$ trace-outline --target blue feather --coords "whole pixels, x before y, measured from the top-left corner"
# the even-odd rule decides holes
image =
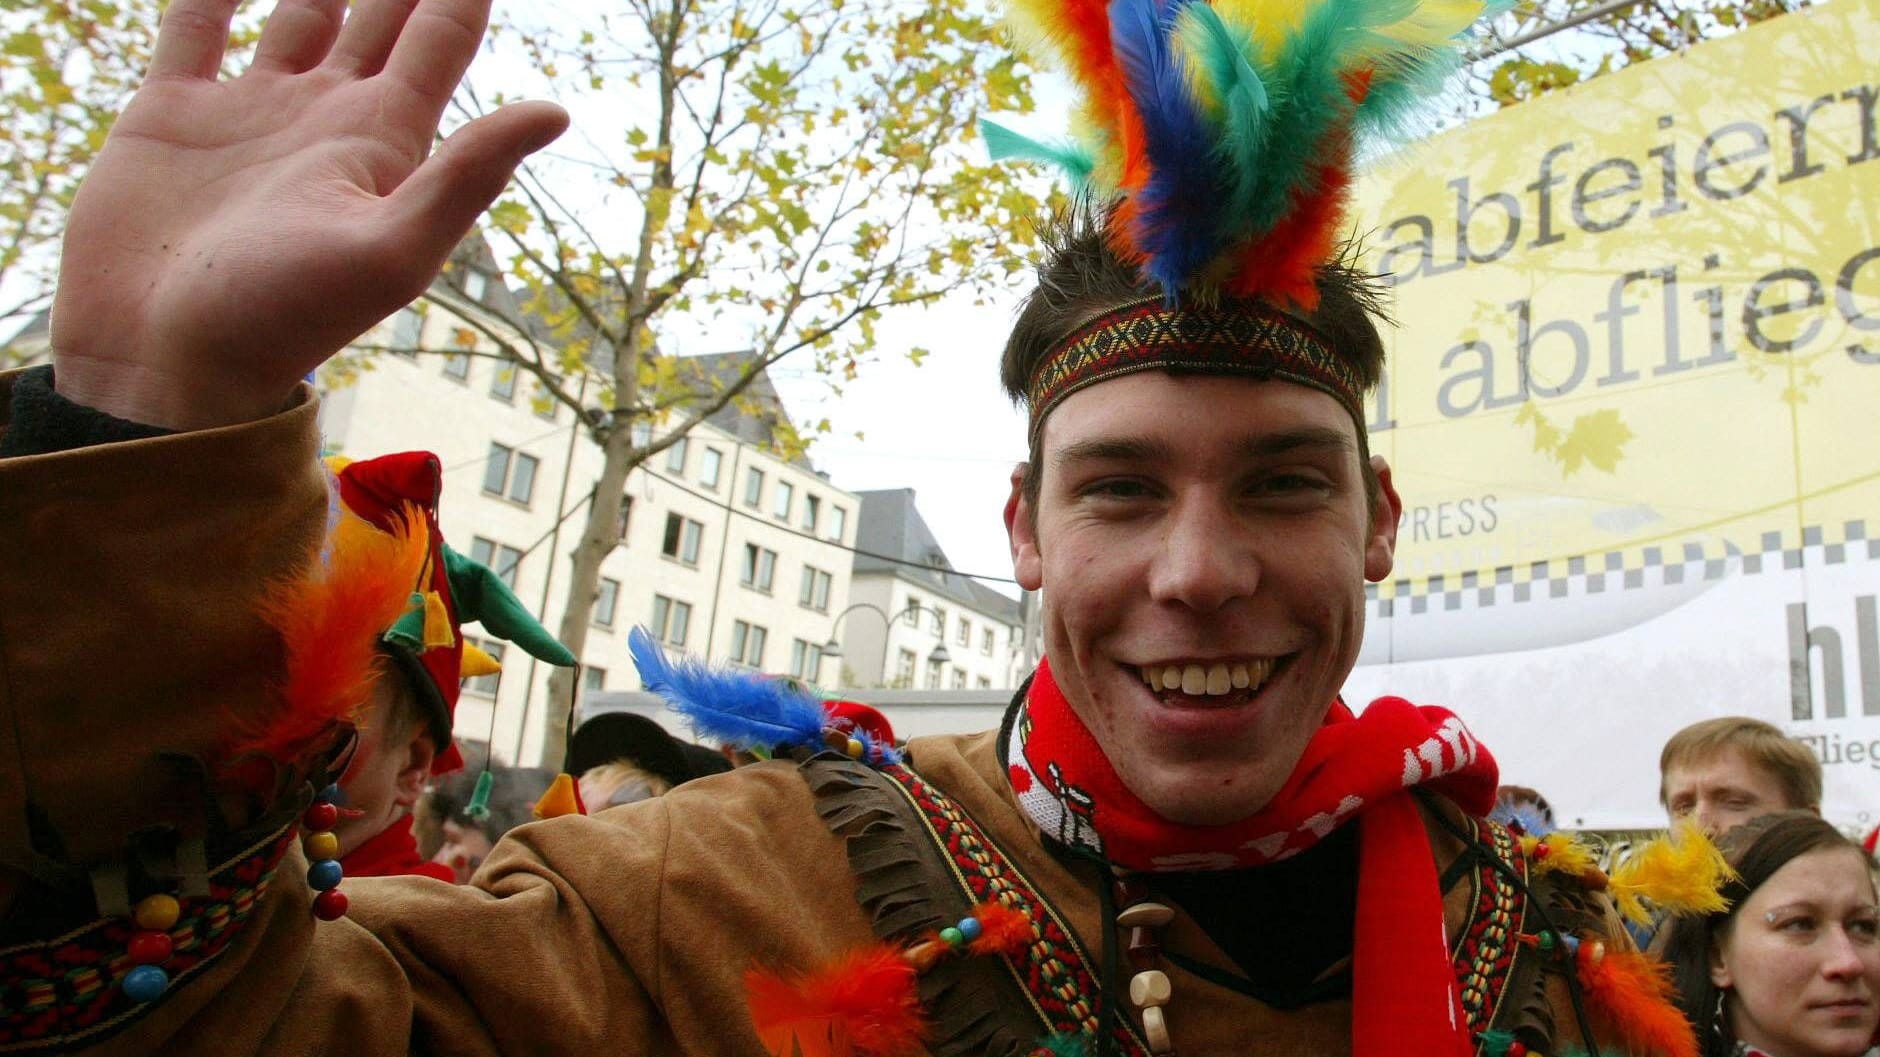
[[[1188,277],[1215,256],[1223,244],[1217,208],[1222,200],[1209,122],[1190,92],[1170,44],[1176,16],[1189,0],[1172,0],[1165,9],[1157,0],[1109,0],[1112,42],[1124,80],[1142,123],[1150,176],[1137,195],[1135,242],[1148,258],[1144,270],[1172,299]]]
[[[790,746],[821,747],[826,717],[821,702],[783,680],[744,670],[717,670],[691,657],[671,661],[643,628],[636,627],[629,632],[628,648],[647,690],[658,695],[689,721],[697,735],[739,748]]]

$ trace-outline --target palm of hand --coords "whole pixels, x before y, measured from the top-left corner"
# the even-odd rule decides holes
[[[427,0],[411,18],[384,68],[361,71],[356,63],[321,62],[331,41],[294,40],[300,63],[265,31],[255,68],[230,81],[163,71],[162,39],[154,71],[118,123],[73,204],[51,330],[61,391],[110,412],[181,429],[239,421],[275,411],[297,380],[366,329],[421,293],[449,252],[526,154],[558,133],[564,120],[558,109],[536,105],[508,108],[468,126],[427,161],[441,110],[479,40],[483,0]],[[284,0],[274,19],[328,7],[330,0]]]

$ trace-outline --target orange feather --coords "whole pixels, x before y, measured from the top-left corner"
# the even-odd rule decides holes
[[[1590,940],[1582,943],[1578,955],[1578,974],[1594,1024],[1618,1039],[1631,1052],[1660,1057],[1697,1057],[1698,1047],[1692,1028],[1674,1003],[1670,967],[1635,951],[1605,948],[1603,958],[1595,956],[1603,947]]]
[[[982,929],[981,936],[970,945],[973,952],[1014,956],[1021,953],[1034,942],[1034,933],[1031,921],[1025,913],[995,902],[987,902],[975,907],[973,914],[980,921]]]
[[[1256,295],[1286,299],[1307,312],[1316,308],[1319,298],[1315,272],[1321,262],[1334,258],[1338,228],[1344,216],[1350,173],[1346,167],[1321,167],[1310,196],[1295,203],[1294,208],[1267,236],[1247,246],[1235,266],[1229,292],[1240,297]]]
[[[409,505],[401,518],[393,518],[391,533],[383,532],[350,513],[342,513],[327,542],[326,553],[295,578],[271,585],[258,607],[261,616],[278,631],[285,659],[274,706],[258,716],[251,714],[238,718],[231,756],[255,751],[284,762],[293,760],[336,722],[353,720],[369,696],[379,672],[377,642],[411,605],[410,598],[430,549],[424,515]]]
[[[753,966],[745,975],[746,997],[756,1031],[767,1050],[778,1057],[897,1057],[914,1052],[928,1030],[916,989],[916,972],[898,949],[881,942],[855,949],[812,973],[780,974]]]

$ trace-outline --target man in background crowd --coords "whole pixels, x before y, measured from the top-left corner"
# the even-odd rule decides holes
[[[1821,765],[1812,752],[1771,724],[1748,717],[1726,716],[1698,722],[1679,731],[1667,741],[1660,758],[1660,800],[1673,824],[1688,818],[1712,838],[1757,816],[1789,808],[1819,813],[1823,784]]]

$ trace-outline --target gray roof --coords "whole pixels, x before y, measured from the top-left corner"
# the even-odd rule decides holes
[[[913,488],[856,492],[861,501],[857,527],[857,551],[853,564],[854,575],[889,574],[1013,625],[1022,622],[1020,601],[953,571],[937,539],[918,512]],[[900,560],[891,561],[869,555],[880,555]]]

